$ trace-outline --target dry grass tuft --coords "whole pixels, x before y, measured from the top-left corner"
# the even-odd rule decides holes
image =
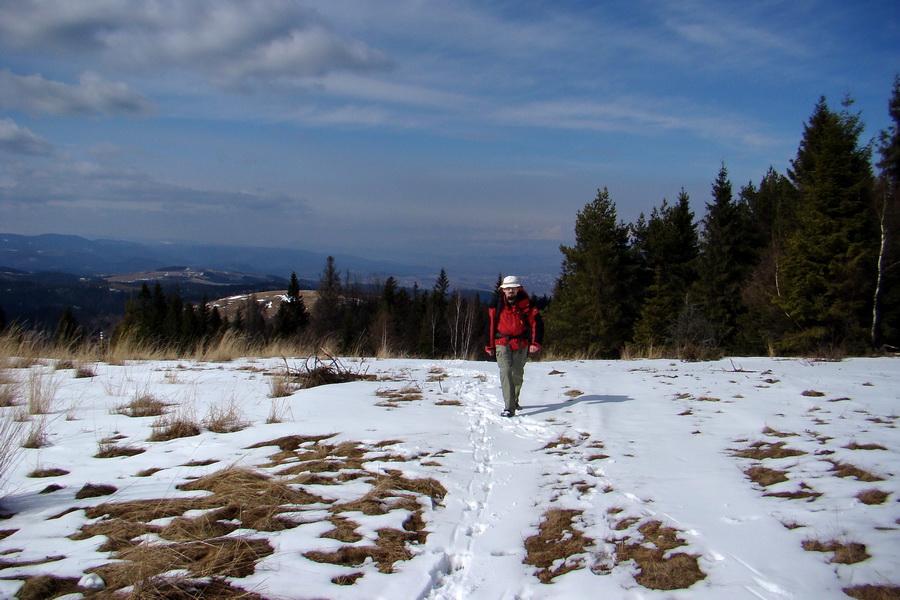
[[[806,397],[822,397],[826,395],[824,392],[817,391],[813,390],[806,390],[802,392],[802,395]]]
[[[114,409],[116,413],[132,417],[158,417],[164,415],[166,411],[167,404],[155,398],[149,394],[137,394],[128,404],[118,406]]]
[[[38,449],[46,447],[50,445],[49,437],[47,433],[47,423],[43,415],[41,418],[31,421],[31,427],[28,433],[22,442],[21,447],[29,449]]]
[[[770,427],[766,426],[763,430],[762,433],[767,436],[783,438],[790,437],[796,437],[799,435],[795,433],[781,432]]]
[[[41,469],[36,469],[30,472],[27,476],[33,478],[42,478],[63,476],[69,474],[69,471],[59,468],[39,468]]]
[[[887,448],[879,444],[859,444],[855,442],[846,445],[842,448],[853,450],[887,450]]]
[[[0,407],[5,407],[14,406],[20,403],[22,398],[22,384],[16,378],[11,376],[5,371],[0,371]]]
[[[347,574],[348,575],[342,575],[335,577],[331,580],[334,584],[343,586],[352,585],[360,578],[364,576],[364,573],[358,572]]]
[[[883,478],[850,464],[835,460],[831,460],[833,467],[831,470],[836,476],[841,478],[852,477],[863,482],[874,482],[883,481]]]
[[[152,425],[152,434],[147,440],[151,442],[169,441],[175,439],[195,436],[201,433],[199,425],[188,415],[161,415]]]
[[[524,563],[538,568],[536,575],[543,584],[551,583],[553,578],[568,572],[584,567],[586,548],[593,544],[593,540],[585,536],[581,530],[575,527],[575,520],[582,515],[584,511],[557,509],[552,509],[544,513],[544,518],[539,527],[539,533],[530,537],[525,540],[526,557]]]
[[[750,448],[740,451],[734,452],[733,456],[758,460],[769,459],[776,459],[790,457],[801,456],[808,453],[796,449],[786,448],[786,442],[777,442],[773,443],[761,441],[750,444]]]
[[[231,433],[239,431],[248,427],[250,423],[244,418],[241,408],[233,397],[230,401],[223,405],[214,404],[210,406],[204,422],[205,427],[210,431],[217,433]]]
[[[848,564],[855,564],[871,557],[866,551],[866,546],[863,544],[852,542],[845,543],[834,540],[827,542],[823,542],[815,540],[805,540],[802,545],[803,549],[808,551],[823,552],[832,552],[833,556],[829,562],[833,563]]]
[[[131,446],[120,446],[114,442],[106,441],[101,441],[98,445],[98,453],[93,457],[98,458],[107,458],[128,457],[137,455],[147,451],[143,448]]]
[[[616,554],[618,562],[634,560],[640,570],[635,579],[641,585],[649,589],[666,590],[685,589],[706,577],[705,573],[700,569],[697,556],[684,553],[669,553],[674,549],[682,546],[686,543],[678,537],[678,531],[672,528],[664,527],[660,521],[651,521],[638,528],[644,539],[632,541],[624,540],[617,543]]]
[[[27,406],[29,414],[34,415],[42,415],[52,413],[56,394],[60,388],[61,380],[55,378],[51,372],[46,372],[42,369],[34,369],[29,372],[29,377],[27,393]]]
[[[743,471],[753,482],[765,487],[786,481],[788,481],[787,472],[768,468],[757,465]]]
[[[824,494],[817,492],[805,483],[801,483],[798,490],[791,492],[768,493],[764,496],[799,500],[803,499],[812,502]]]

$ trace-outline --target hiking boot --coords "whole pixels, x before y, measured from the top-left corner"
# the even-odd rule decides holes
[[[501,416],[506,417],[511,417],[515,415],[515,410],[511,411],[507,409],[508,410],[504,410],[501,412]]]

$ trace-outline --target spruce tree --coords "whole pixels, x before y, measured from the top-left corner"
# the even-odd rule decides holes
[[[577,214],[575,226],[576,241],[573,246],[559,246],[564,257],[560,276],[555,286],[554,299],[546,312],[547,335],[554,348],[562,352],[595,357],[617,357],[630,337],[637,310],[636,285],[638,260],[629,243],[628,227],[617,220],[616,208],[609,195],[607,188],[598,191],[597,197]]]
[[[315,335],[320,339],[336,333],[343,319],[343,293],[340,274],[335,265],[335,260],[333,256],[328,256],[317,286],[317,299],[312,309],[311,320]]]
[[[299,280],[295,272],[292,272],[285,297],[280,304],[274,320],[274,335],[284,339],[292,338],[298,335],[306,326],[310,318],[301,294]]]
[[[687,193],[682,189],[676,203],[670,206],[665,198],[661,206],[654,209],[648,222],[635,225],[637,242],[645,268],[652,271],[652,279],[645,296],[639,320],[635,327],[634,341],[637,346],[644,349],[666,345],[672,338],[670,329],[683,303],[687,290],[696,277],[694,271],[698,248],[698,236]]]
[[[71,307],[67,306],[60,315],[53,338],[54,343],[60,346],[70,348],[78,344],[83,339],[84,333],[77,320]]]
[[[713,333],[712,339],[704,340],[707,346],[731,348],[736,340],[738,321],[747,310],[741,298],[741,288],[748,274],[756,262],[756,247],[749,207],[744,199],[735,200],[724,163],[712,185],[712,202],[707,204],[700,237],[700,251],[697,262],[697,279],[693,289],[693,300],[688,306],[696,302]]]
[[[781,348],[794,352],[806,352],[834,348],[842,350],[863,351],[868,344],[874,291],[878,233],[871,195],[872,179],[869,147],[860,145],[859,138],[863,128],[858,114],[848,112],[853,101],[847,99],[841,112],[833,112],[822,97],[804,130],[801,143],[789,174],[799,193],[795,228],[786,239],[783,263],[783,289],[777,303],[800,326],[801,331],[784,339]]]

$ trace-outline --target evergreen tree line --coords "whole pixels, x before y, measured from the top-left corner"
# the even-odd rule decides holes
[[[203,301],[196,306],[183,300],[177,290],[165,292],[158,281],[152,289],[145,283],[138,294],[127,303],[124,317],[117,328],[113,341],[127,340],[156,347],[190,352],[214,345],[228,332],[259,345],[282,341],[305,347],[327,347],[335,352],[362,355],[388,355],[469,358],[478,358],[488,308],[478,296],[471,297],[452,290],[446,271],[442,269],[430,290],[422,290],[416,285],[411,289],[401,288],[393,275],[380,283],[363,284],[352,279],[348,272],[342,279],[333,257],[328,257],[320,277],[311,307],[306,306],[296,273],[292,273],[288,289],[273,319],[267,320],[254,294],[249,295],[231,320]],[[497,288],[502,277],[498,275]]]
[[[868,144],[859,142],[863,126],[848,97],[836,111],[821,97],[804,129],[797,155],[785,175],[770,168],[757,185],[750,181],[735,194],[724,163],[714,181],[704,217],[697,223],[684,189],[673,203],[666,201],[630,225],[618,220],[614,201],[605,187],[576,216],[574,246],[561,246],[563,263],[545,319],[548,340],[559,353],[612,358],[623,354],[700,356],[722,354],[860,354],[900,346],[900,246],[897,239],[900,210],[900,76],[895,81],[888,110],[893,124]],[[873,153],[877,151],[877,176],[873,171]]]

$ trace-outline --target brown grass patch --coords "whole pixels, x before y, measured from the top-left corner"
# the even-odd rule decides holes
[[[641,526],[639,530],[643,537],[635,541],[624,540],[617,543],[616,554],[618,563],[634,560],[640,572],[634,577],[640,585],[649,589],[667,590],[684,589],[705,578],[706,574],[699,568],[698,556],[684,553],[669,553],[673,549],[686,545],[675,529],[663,526],[660,521],[650,521]]]
[[[842,448],[853,450],[887,450],[887,448],[879,444],[859,444],[855,442],[846,445]]]
[[[115,443],[107,442],[100,442],[98,445],[98,453],[93,457],[98,458],[105,458],[128,457],[137,455],[147,451],[143,448],[131,446],[121,446]]]
[[[806,500],[811,503],[824,494],[817,492],[805,483],[801,483],[797,491],[790,492],[768,493],[764,496],[798,500]]]
[[[858,493],[856,497],[861,502],[868,505],[880,505],[885,503],[890,495],[889,493],[876,489],[868,489]]]
[[[863,585],[843,589],[844,593],[853,598],[860,600],[896,600],[900,599],[900,586],[885,586]]]
[[[743,471],[753,482],[765,487],[786,481],[788,481],[787,472],[768,468],[757,465]]]
[[[390,528],[383,528],[376,531],[378,535],[374,546],[347,546],[331,552],[319,551],[305,552],[303,556],[315,562],[326,563],[358,568],[362,566],[369,560],[375,562],[379,571],[383,573],[392,573],[394,562],[410,560],[413,556],[407,545],[415,539],[414,535],[408,532]]]
[[[802,392],[802,395],[806,397],[822,397],[826,395],[824,392],[817,391],[813,390],[806,390]]]
[[[883,478],[850,464],[834,460],[830,461],[834,467],[830,470],[835,473],[837,477],[845,478],[846,477],[852,477],[863,482],[874,482],[883,481]]]
[[[364,576],[364,573],[358,572],[346,575],[342,575],[335,577],[331,580],[334,584],[343,586],[352,585],[360,578]]]
[[[580,390],[576,389],[572,389],[567,391],[562,395],[572,398],[578,397],[583,395],[584,393]]]
[[[26,577],[24,584],[15,596],[20,600],[43,600],[81,591],[78,587],[79,578],[64,578],[47,575]]]
[[[855,564],[871,557],[866,551],[866,546],[863,544],[852,542],[845,543],[834,540],[827,542],[823,542],[815,540],[805,540],[802,545],[803,549],[808,551],[823,552],[830,552],[834,554],[829,562],[833,563],[848,564]]]
[[[435,405],[442,406],[463,406],[462,402],[458,400],[443,400],[435,402]]]
[[[525,564],[539,568],[535,574],[541,583],[551,583],[554,577],[584,568],[585,563],[584,556],[587,547],[595,542],[575,526],[575,520],[582,515],[584,511],[576,510],[552,509],[544,513],[544,519],[538,527],[538,533],[525,540]]]
[[[786,442],[777,442],[773,443],[761,441],[750,444],[750,448],[745,450],[734,452],[733,456],[758,460],[769,459],[776,459],[806,455],[807,453],[796,449],[786,448]]]
[[[766,426],[763,430],[762,433],[767,436],[783,438],[790,437],[795,437],[799,435],[795,433],[781,432],[770,427]]]
[[[418,385],[411,383],[401,388],[395,389],[381,389],[376,391],[375,395],[390,402],[404,402],[421,400],[423,398],[421,389]]]
[[[585,536],[581,530],[575,527],[575,520],[582,515],[584,511],[557,509],[552,509],[544,513],[543,520],[539,526],[539,533],[530,537],[525,540],[526,557],[524,563],[537,567],[536,577],[543,583],[551,583],[553,578],[568,572],[584,567],[584,556],[587,547],[593,544],[593,540]]]
[[[138,585],[164,573],[174,570],[184,570],[194,577],[246,577],[254,572],[256,562],[275,551],[267,540],[237,537],[211,539],[198,542],[168,544],[146,544],[124,548],[113,553],[112,557],[120,562],[107,564],[90,571],[96,573],[107,583],[107,589],[117,590],[129,586]]]
[[[69,471],[59,468],[40,468],[42,469],[37,469],[29,473],[27,476],[33,478],[42,478],[63,476],[69,474]]]
[[[325,533],[320,537],[334,539],[348,543],[355,543],[360,541],[364,538],[355,531],[360,524],[344,517],[336,516],[328,519],[334,526],[335,528]]]
[[[82,499],[105,496],[114,494],[117,490],[115,486],[104,484],[93,484],[87,483],[75,495],[75,499]]]

